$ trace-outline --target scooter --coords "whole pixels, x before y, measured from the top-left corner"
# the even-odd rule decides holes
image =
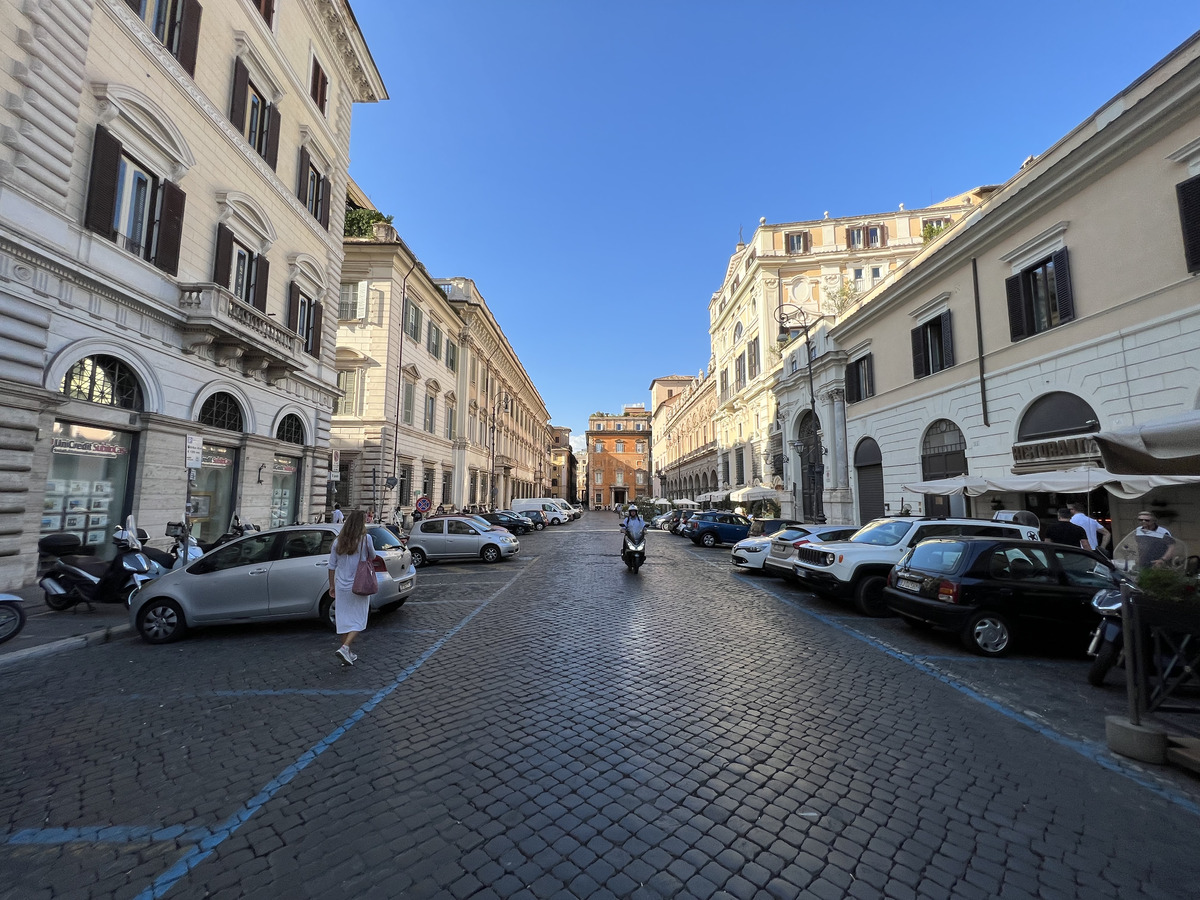
[[[1124,660],[1123,626],[1122,617],[1122,595],[1119,588],[1108,588],[1098,591],[1091,601],[1092,608],[1102,617],[1092,634],[1087,653],[1094,658],[1087,675],[1088,682],[1095,687],[1103,684],[1108,673],[1114,666],[1122,665]]]
[[[151,561],[142,551],[138,532],[130,516],[124,528],[115,529],[112,540],[118,551],[110,561],[71,554],[81,546],[77,537],[72,543],[63,534],[53,535],[54,542],[39,541],[39,551],[55,558],[48,571],[38,581],[45,594],[45,602],[51,609],[62,611],[84,603],[91,609],[93,603],[126,603],[130,595],[146,581],[151,580]]]
[[[623,522],[621,526],[623,530],[623,543],[621,555],[622,560],[633,573],[637,574],[640,567],[644,564],[646,555],[645,549],[646,545],[646,527],[644,523],[627,526]]]
[[[0,594],[0,644],[16,636],[22,629],[26,621],[26,616],[21,598],[11,594]]]
[[[201,546],[204,552],[208,552],[217,547],[250,533],[261,531],[259,527],[247,521],[243,522],[236,513],[232,518],[229,530],[220,536],[210,544]]]
[[[143,545],[142,552],[152,561],[152,572],[156,577],[169,571],[181,568],[203,555],[204,551],[182,522],[168,522],[165,535],[174,539],[170,551],[165,551]]]

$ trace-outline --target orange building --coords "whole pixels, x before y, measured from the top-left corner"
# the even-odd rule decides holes
[[[649,500],[651,496],[650,465],[651,416],[644,404],[629,404],[618,414],[596,412],[590,418],[586,434],[588,458],[587,476],[587,501],[592,508],[610,507],[641,499]]]

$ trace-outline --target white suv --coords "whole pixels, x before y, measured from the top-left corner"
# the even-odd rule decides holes
[[[821,594],[852,597],[859,611],[870,616],[884,616],[890,614],[882,595],[888,574],[908,549],[926,538],[965,535],[1033,540],[1040,540],[1038,528],[1005,521],[959,518],[890,517],[875,520],[867,524],[846,541],[812,544],[798,548],[793,570],[800,586]]]

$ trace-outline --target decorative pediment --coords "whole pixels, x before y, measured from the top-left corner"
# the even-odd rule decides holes
[[[456,396],[453,390],[450,390],[445,393],[445,398],[448,403],[457,404]]]
[[[441,392],[440,386],[436,379],[432,378],[426,379],[426,388],[429,393],[436,394]]]
[[[100,105],[99,121],[107,127],[139,156],[144,157],[144,162],[176,183],[195,163],[195,159],[182,133],[173,123],[169,115],[150,98],[136,90],[124,84],[92,83],[92,93]]]
[[[302,290],[311,297],[319,297],[325,293],[325,274],[319,260],[309,254],[301,253],[296,253],[288,255],[289,271],[289,279],[300,283]]]
[[[252,196],[238,191],[217,191],[216,198],[220,213],[220,221],[229,225],[242,234],[248,232],[259,238],[261,253],[266,253],[277,238],[277,234],[267,214]]]
[[[413,363],[402,367],[402,374],[411,380],[416,381],[420,377],[418,368]]]

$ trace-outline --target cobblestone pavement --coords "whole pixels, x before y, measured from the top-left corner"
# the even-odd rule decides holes
[[[1133,767],[1103,749],[1103,714],[1123,709],[1123,693],[1086,687],[1082,657],[1035,655],[1000,661],[975,660],[948,643],[798,592],[782,582],[731,571],[727,547],[707,551],[667,534],[651,534],[648,563],[636,577],[619,566],[615,516],[589,512],[581,521],[522,538],[522,556],[499,565],[436,565],[421,570],[413,598],[397,613],[375,619],[358,643],[359,665],[339,667],[333,637],[314,623],[199,631],[177,644],[155,648],[129,637],[5,669],[4,743],[0,751],[0,898],[419,897],[1193,898],[1200,895],[1200,788],[1186,774]]]

